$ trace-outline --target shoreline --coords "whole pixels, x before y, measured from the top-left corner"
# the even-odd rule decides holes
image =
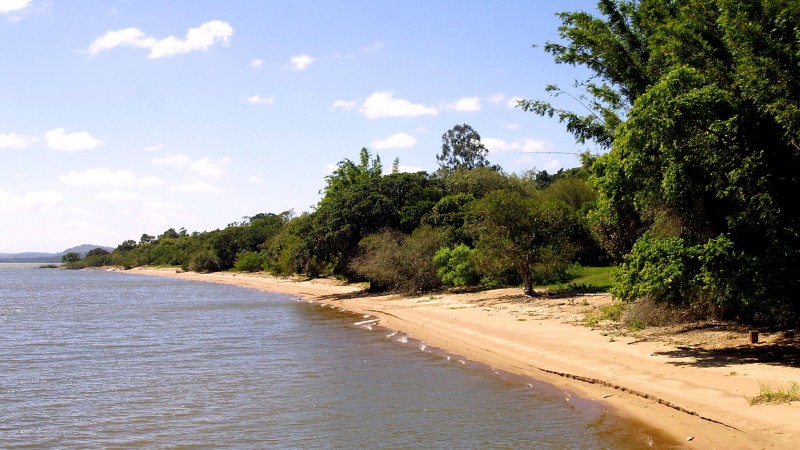
[[[708,449],[795,448],[800,436],[800,403],[751,406],[745,397],[758,395],[760,382],[776,388],[800,381],[800,366],[733,357],[724,358],[698,347],[677,345],[669,342],[638,341],[631,337],[609,337],[600,331],[579,325],[578,299],[582,304],[597,304],[608,301],[608,296],[588,296],[571,299],[551,299],[520,301],[520,289],[502,289],[473,293],[445,294],[417,297],[360,294],[361,288],[325,279],[299,281],[257,274],[227,272],[207,274],[178,271],[174,269],[137,268],[122,272],[229,284],[302,297],[312,301],[335,304],[349,311],[377,317],[380,326],[399,331],[427,344],[503,371],[532,378],[572,392],[583,399],[599,402],[621,417],[654,428],[683,447]]]

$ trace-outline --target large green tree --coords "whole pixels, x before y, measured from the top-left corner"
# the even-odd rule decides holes
[[[794,0],[658,0],[624,1],[605,0],[598,2],[599,17],[583,12],[561,12],[560,42],[545,45],[557,62],[584,66],[592,72],[592,80],[576,83],[588,114],[580,114],[540,101],[523,101],[521,107],[539,114],[558,117],[580,142],[590,140],[611,150],[593,165],[594,181],[600,193],[593,216],[595,231],[612,255],[627,258],[623,268],[628,285],[617,289],[626,297],[660,296],[639,283],[638,268],[647,267],[651,270],[669,262],[653,257],[652,247],[666,248],[689,259],[681,275],[682,296],[713,303],[745,318],[769,319],[780,312],[799,313],[800,303],[795,293],[800,285],[800,203],[794,198],[800,187],[800,2]],[[557,94],[564,92],[556,87],[548,88]],[[669,239],[669,244],[658,243],[657,239]]]

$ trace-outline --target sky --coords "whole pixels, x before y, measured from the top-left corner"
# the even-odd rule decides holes
[[[551,99],[544,88],[553,83],[569,91],[575,80],[588,78],[580,68],[555,64],[541,45],[558,39],[558,11],[595,11],[595,0],[405,1],[312,1],[0,0],[0,189],[0,253],[32,251],[59,252],[78,244],[115,245],[145,234],[158,235],[170,228],[208,232],[257,214],[312,211],[327,176],[343,158],[357,160],[363,146],[380,157],[387,172],[398,157],[401,171],[435,171],[445,131],[465,122],[479,132],[489,152],[488,159],[510,173],[538,170],[554,171],[579,165],[575,152],[598,150],[576,142],[555,119],[542,118],[515,108],[517,99],[547,99],[574,111],[582,106],[567,96]]]

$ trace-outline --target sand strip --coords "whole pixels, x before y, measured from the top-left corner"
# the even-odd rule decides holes
[[[795,363],[782,363],[780,359],[763,362],[756,358],[721,357],[696,348],[658,342],[639,342],[630,337],[613,337],[577,324],[574,305],[608,300],[599,297],[521,302],[518,289],[502,289],[478,293],[437,295],[412,298],[394,295],[370,296],[358,294],[360,288],[328,280],[298,281],[259,274],[225,273],[208,274],[180,273],[174,269],[140,269],[128,272],[238,285],[335,304],[353,312],[375,316],[382,326],[400,331],[428,344],[502,370],[532,377],[574,392],[582,397],[603,403],[623,416],[638,420],[661,430],[688,448],[709,449],[798,448],[800,444],[800,404],[751,406],[745,396],[758,395],[760,382],[776,387],[787,387],[790,381],[800,382],[800,367]]]

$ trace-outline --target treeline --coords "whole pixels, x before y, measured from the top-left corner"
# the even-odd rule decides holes
[[[543,172],[510,176],[488,162],[479,136],[466,124],[445,132],[437,173],[384,173],[379,159],[363,149],[358,161],[343,160],[328,178],[323,197],[314,211],[295,217],[289,213],[260,215],[218,231],[188,235],[172,230],[156,238],[124,243],[109,258],[125,265],[178,264],[191,270],[264,269],[279,275],[294,273],[323,274],[369,280],[375,288],[420,291],[439,287],[522,283],[530,296],[536,283],[561,277],[572,263],[594,264],[609,261],[618,265],[612,294],[626,301],[646,299],[750,322],[793,324],[800,323],[800,76],[800,8],[794,0],[600,0],[597,15],[585,12],[561,12],[560,40],[542,46],[558,63],[587,67],[591,77],[576,82],[571,93],[550,85],[549,92],[579,100],[578,113],[541,100],[521,100],[521,109],[560,120],[579,143],[592,142],[606,151],[599,157],[584,156],[582,167],[563,171],[552,178]]]
[[[448,287],[489,286],[523,284],[526,294],[535,295],[534,284],[564,280],[573,264],[606,264],[608,255],[593,238],[587,218],[597,195],[587,181],[592,158],[586,154],[583,167],[564,170],[552,175],[544,171],[511,176],[486,160],[487,151],[476,131],[464,123],[443,134],[438,172],[399,173],[396,160],[390,173],[386,173],[379,157],[362,148],[358,160],[343,159],[327,180],[321,199],[313,211],[296,216],[291,212],[258,214],[218,230],[202,232],[169,229],[157,236],[142,235],[139,241],[127,240],[109,254],[96,254],[71,264],[80,266],[119,265],[127,268],[148,265],[180,266],[187,271],[209,272],[229,270],[264,271],[277,275],[335,276],[350,280],[367,280],[373,290],[400,290],[408,292],[422,292]]]

